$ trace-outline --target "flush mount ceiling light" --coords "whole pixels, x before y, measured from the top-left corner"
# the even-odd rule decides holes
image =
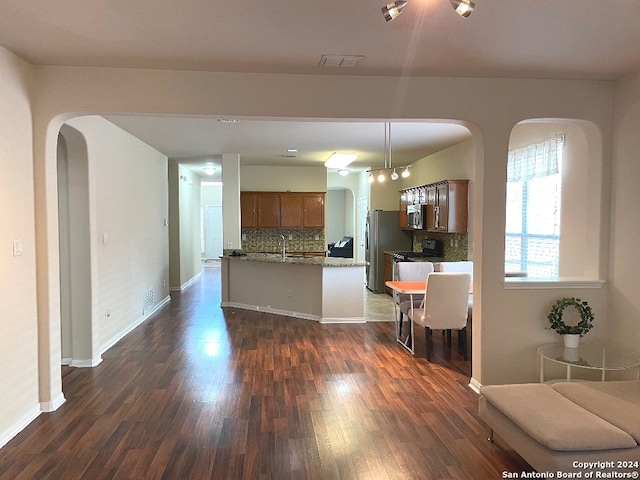
[[[475,4],[472,0],[450,0],[450,2],[455,11],[461,16],[465,18],[469,17],[473,10],[474,10]]]
[[[349,174],[349,170],[343,169],[339,169],[338,172],[339,175],[345,177],[343,176],[347,176]]]
[[[403,11],[408,2],[405,0],[399,0],[388,4],[382,8],[382,12],[386,21],[388,22],[394,19],[400,15]]]
[[[204,169],[205,174],[209,175],[213,175],[215,172],[215,168],[211,167],[209,167]]]
[[[357,155],[353,153],[333,153],[331,156],[324,164],[326,168],[332,168],[341,169],[345,167],[357,159]]]

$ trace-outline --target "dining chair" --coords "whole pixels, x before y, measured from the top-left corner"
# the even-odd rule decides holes
[[[466,333],[469,293],[471,282],[471,274],[462,272],[433,272],[428,275],[423,305],[418,308],[409,309],[407,313],[410,321],[425,328],[427,355],[427,360],[431,359],[432,341],[432,330],[458,330],[458,346],[463,349],[464,360],[468,359]],[[449,335],[448,343],[451,347],[451,340]]]
[[[426,280],[427,276],[434,271],[434,266],[432,262],[396,262],[396,280],[401,281],[422,281]],[[399,329],[398,333],[402,334],[403,317],[411,305],[411,299],[413,296],[413,306],[417,308],[421,305],[424,295],[414,295],[400,294],[394,291],[394,300],[398,306],[399,318]]]
[[[473,261],[452,261],[450,262],[441,262],[437,264],[435,270],[441,272],[465,272],[470,273],[471,277],[473,277]],[[471,321],[472,319],[473,305],[473,295],[470,291],[468,302],[468,320]],[[451,332],[448,332],[449,337]]]

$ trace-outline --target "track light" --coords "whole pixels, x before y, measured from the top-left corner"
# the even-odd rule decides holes
[[[395,168],[394,167],[391,176],[391,180],[397,180],[399,177],[398,173],[397,173]]]
[[[469,17],[473,10],[474,10],[475,4],[472,0],[450,0],[450,2],[456,12],[461,16],[465,18]]]
[[[382,8],[382,12],[386,21],[388,22],[392,20],[398,16],[402,13],[404,8],[408,2],[405,0],[399,0],[388,4]]]
[[[383,182],[387,179],[386,178],[383,171],[380,171],[378,176],[377,178],[378,182]]]
[[[408,165],[405,169],[401,174],[403,178],[406,178],[410,176],[409,168]]]

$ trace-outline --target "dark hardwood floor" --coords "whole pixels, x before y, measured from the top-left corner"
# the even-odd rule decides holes
[[[488,430],[477,417],[477,395],[469,389],[469,365],[454,348],[451,352],[436,341],[431,364],[420,353],[414,358],[396,344],[391,322],[354,325],[328,325],[263,313],[220,308],[219,269],[205,267],[201,280],[173,298],[170,304],[105,353],[101,364],[93,369],[63,368],[63,386],[67,402],[55,412],[42,414],[0,451],[0,480],[145,479],[367,479],[500,479],[503,472],[531,471],[529,466],[502,443],[490,444],[486,439]]]

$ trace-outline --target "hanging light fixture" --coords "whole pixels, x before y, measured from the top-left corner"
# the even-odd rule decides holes
[[[403,178],[408,178],[410,176],[409,167],[407,166],[403,172],[401,174]]]
[[[384,142],[384,168],[374,170],[377,171],[377,176],[374,177],[373,170],[368,170],[368,182],[372,184],[376,178],[379,183],[386,182],[386,176],[385,171],[390,170],[391,172],[390,177],[392,181],[398,180],[400,176],[397,172],[395,167],[393,167],[392,162],[391,130],[391,123],[385,121]],[[404,169],[401,174],[402,178],[407,178],[409,175],[409,166],[406,166],[397,168]]]
[[[382,12],[386,21],[389,22],[399,16],[403,11],[408,2],[405,0],[399,0],[388,4],[382,8]]]
[[[455,11],[461,16],[465,18],[469,17],[473,11],[475,6],[474,2],[470,0],[450,0],[450,2]]]

